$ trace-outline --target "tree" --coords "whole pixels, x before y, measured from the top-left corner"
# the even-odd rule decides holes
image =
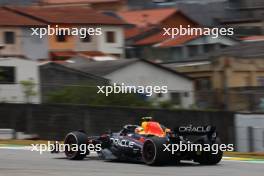
[[[37,95],[37,92],[34,90],[36,85],[33,80],[34,79],[29,79],[31,80],[24,80],[20,81],[20,83],[22,86],[23,91],[26,103],[30,103],[31,102],[31,98]]]
[[[47,99],[47,103],[53,103],[57,104],[58,103],[65,104],[69,103],[70,104],[77,104],[96,105],[100,105],[119,106],[129,106],[146,107],[150,107],[152,106],[152,102],[144,100],[143,98],[136,94],[111,94],[108,96],[103,95],[105,94],[98,94],[97,91],[98,91],[97,87],[85,86],[86,85],[82,86],[73,86],[64,88],[61,90],[56,91],[49,93]]]

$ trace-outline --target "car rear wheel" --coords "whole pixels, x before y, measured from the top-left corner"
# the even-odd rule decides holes
[[[167,140],[166,138],[153,137],[146,140],[143,145],[142,154],[143,161],[148,165],[160,165],[164,164],[168,161],[169,157],[168,152],[163,151],[164,149],[164,145],[162,144],[166,144]]]
[[[223,152],[219,150],[218,149],[218,153],[215,154],[211,151],[202,152],[200,156],[197,158],[197,162],[198,162],[203,165],[215,165],[219,163],[222,159],[223,155]],[[217,138],[215,142],[212,144],[210,145],[217,144],[218,146],[221,145],[221,142],[219,138]]]
[[[66,155],[68,159],[75,160],[81,160],[85,158],[88,153],[87,151],[82,151],[80,147],[82,145],[87,145],[87,136],[85,133],[77,131],[73,132],[72,132],[66,135],[64,142],[65,146],[65,155]],[[87,148],[86,146],[85,149]]]

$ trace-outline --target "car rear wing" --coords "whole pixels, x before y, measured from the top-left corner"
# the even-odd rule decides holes
[[[216,127],[214,126],[197,126],[190,125],[186,126],[182,126],[174,128],[174,132],[179,135],[211,135],[216,132]]]

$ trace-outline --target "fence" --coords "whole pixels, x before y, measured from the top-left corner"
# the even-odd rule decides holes
[[[224,143],[235,143],[234,134],[234,124],[233,113],[229,112],[218,111],[214,112],[200,111],[174,110],[143,108],[107,107],[78,106],[68,105],[50,105],[0,104],[0,128],[9,128],[28,133],[29,134],[38,134],[43,139],[63,139],[64,135],[70,131],[80,129],[84,129],[89,135],[97,135],[105,132],[109,130],[117,131],[120,130],[123,125],[128,124],[139,124],[140,118],[146,116],[153,116],[154,118],[170,128],[173,128],[182,125],[212,125],[216,126]]]
[[[41,139],[60,140],[70,131],[80,129],[84,130],[91,135],[97,135],[105,132],[111,130],[114,132],[120,130],[124,124],[138,124],[142,116],[152,116],[163,124],[170,128],[172,128],[183,125],[213,125],[217,127],[217,130],[223,143],[230,144],[234,144],[236,150],[241,152],[264,151],[264,114],[235,114],[231,112],[223,111],[206,111],[184,110],[174,110],[143,108],[138,108],[99,106],[71,105],[44,105],[22,104],[0,104],[0,129],[5,128],[14,129],[19,132],[24,132],[27,134],[38,134]]]

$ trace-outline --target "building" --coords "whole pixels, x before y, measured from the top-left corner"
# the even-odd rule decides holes
[[[263,88],[264,84],[264,59],[263,61],[264,54],[263,49],[264,45],[264,41],[257,41],[253,42],[246,42],[219,50],[215,52],[193,58],[190,62],[180,62],[168,63],[163,65],[187,75],[193,78],[196,92],[196,103],[202,107],[213,108],[225,108],[231,110],[252,110],[256,111],[260,109],[261,102],[264,100]]]
[[[133,44],[131,44],[131,47],[127,49],[127,53],[128,57],[135,57],[142,58],[159,62],[182,61],[188,60],[193,57],[199,55],[211,52],[223,48],[237,44],[239,41],[234,38],[226,36],[220,36],[216,38],[213,36],[197,35],[193,35],[177,36],[173,39],[169,36],[164,36],[162,32],[158,32],[141,39],[137,41]]]
[[[135,10],[121,11],[117,13],[118,16],[128,23],[136,26],[142,28],[151,26],[163,28],[164,27],[179,27],[180,25],[185,26],[189,25],[194,27],[198,25],[197,22],[196,22],[184,14],[179,10],[175,8],[163,8],[161,9],[153,9]]]
[[[0,56],[16,56],[21,57],[25,56],[32,59],[49,58],[48,44],[48,40],[46,36],[42,40],[37,36],[31,36],[32,31],[29,29],[32,27],[46,27],[46,24],[40,21],[17,14],[3,8],[0,8],[0,17],[1,15],[0,22]]]
[[[90,9],[109,11],[117,11],[126,9],[126,0],[40,0],[39,5],[46,6],[68,6],[86,6],[92,8]]]
[[[140,86],[167,86],[169,92],[165,94],[155,94],[150,97],[159,101],[171,101],[172,103],[181,107],[188,108],[193,104],[193,85],[192,81],[189,77],[167,68],[151,62],[145,60],[135,59],[123,59],[112,61],[102,61],[92,62],[85,59],[79,58],[80,59],[75,58],[74,60],[70,60],[70,62],[65,62],[64,65],[71,68],[102,77],[109,80],[111,84],[115,83],[121,85],[123,82],[125,85]]]
[[[124,22],[121,20],[87,8],[81,7],[5,7],[0,9],[0,13],[2,13],[2,17],[6,17],[0,19],[0,30],[7,31],[5,34],[9,41],[5,41],[5,47],[0,51],[5,55],[22,55],[34,59],[48,59],[52,52],[71,51],[77,52],[90,51],[97,51],[118,57],[122,56],[124,53],[124,45],[123,28]],[[31,27],[44,29],[51,28],[58,28],[60,31],[62,27],[68,31],[74,28],[77,29],[83,28],[95,30],[100,30],[100,35],[88,35],[84,38],[80,38],[81,34],[73,35],[62,34],[60,35],[52,34],[54,35],[45,35],[41,38],[36,35],[32,35]],[[72,14],[69,16],[65,14]],[[13,28],[6,28],[11,26]]]
[[[34,61],[28,59],[11,57],[4,58],[0,58],[0,102],[17,103],[41,103],[41,94],[39,86],[39,77],[38,62]]]
[[[117,14],[123,19],[123,20],[132,25],[132,26],[125,29],[126,49],[126,58],[134,58],[149,59],[153,61],[159,61],[163,62],[171,60],[181,60],[187,58],[191,55],[197,54],[203,52],[202,45],[209,45],[206,47],[212,49],[214,48],[213,44],[219,44],[220,48],[221,43],[225,43],[222,45],[233,45],[233,40],[232,42],[227,39],[223,37],[219,40],[215,40],[201,36],[178,36],[174,39],[167,35],[164,35],[165,32],[163,28],[176,28],[181,26],[184,27],[199,27],[199,24],[191,18],[190,18],[183,13],[179,9],[175,8],[160,8],[156,9],[148,9],[129,11],[122,11]],[[185,45],[189,45],[193,48],[188,49]]]

